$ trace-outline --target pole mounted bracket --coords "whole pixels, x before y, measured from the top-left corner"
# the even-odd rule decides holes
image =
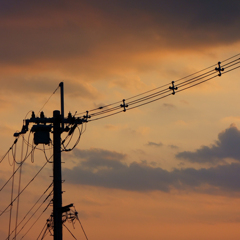
[[[172,82],[172,86],[169,87],[169,89],[173,91],[172,94],[174,95],[175,94],[175,90],[179,89],[177,88],[179,87],[175,87],[174,82],[173,80]]]
[[[224,71],[224,68],[221,68],[221,62],[218,62],[218,67],[215,68],[215,70],[219,72],[218,76],[221,76],[223,74],[220,72]]]
[[[91,118],[90,114],[89,116],[89,111],[86,111],[86,115],[83,116],[83,117],[85,120],[85,122],[88,122],[88,118]]]
[[[124,110],[122,111],[126,112],[126,107],[128,107],[127,103],[126,105],[125,103],[125,99],[123,99],[123,104],[122,104],[119,106],[124,108]]]

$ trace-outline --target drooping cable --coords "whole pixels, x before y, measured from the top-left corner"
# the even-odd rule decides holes
[[[20,192],[10,203],[0,214],[1,217],[6,211],[16,200],[24,191],[35,179],[38,175],[43,169],[47,164],[49,162],[45,162],[44,164],[40,169],[30,181],[26,185]]]
[[[24,158],[24,159],[18,167],[14,172],[12,175],[5,183],[0,189],[0,193],[8,183],[14,176],[19,169],[20,169],[21,165],[25,162],[28,157],[32,152],[33,151],[36,149],[34,148],[28,155],[28,156]]]

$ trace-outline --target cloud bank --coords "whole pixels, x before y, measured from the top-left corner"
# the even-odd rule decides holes
[[[207,0],[189,2],[185,0],[180,2],[174,0],[164,1],[143,0],[135,1],[118,0],[114,1],[99,1],[95,0],[81,1],[51,0],[46,3],[38,1],[25,0],[20,3],[16,1],[0,2],[0,29],[3,34],[0,40],[0,62],[16,64],[21,60],[21,64],[46,60],[64,61],[66,65],[68,59],[84,59],[82,67],[86,67],[90,62],[94,63],[101,54],[101,60],[113,58],[113,53],[119,58],[123,53],[129,56],[148,51],[163,50],[167,48],[172,49],[191,49],[201,47],[233,43],[239,41],[240,37],[239,29],[240,25],[240,2],[233,0],[220,2],[216,0],[207,1]]]
[[[73,152],[73,157],[79,159],[78,164],[72,169],[64,169],[63,174],[65,179],[70,183],[126,190],[133,191],[159,191],[168,192],[172,189],[183,190],[204,191],[208,192],[210,188],[216,191],[240,192],[240,163],[232,163],[209,168],[193,169],[195,168],[175,169],[170,172],[159,167],[155,167],[145,161],[140,163],[134,162],[127,164],[124,161],[126,156],[122,154],[100,149],[80,150],[78,149]],[[197,159],[208,156],[212,159],[216,159],[216,155],[220,159],[231,156],[239,161],[239,153],[237,141],[240,140],[240,132],[233,124],[229,128],[219,134],[217,144],[210,147],[203,147],[194,153],[183,152],[182,156],[187,156],[191,159]]]
[[[205,163],[209,163],[216,164],[222,162],[227,158],[236,159],[234,160],[240,161],[240,150],[239,146],[240,138],[240,131],[233,123],[229,128],[221,132],[218,136],[218,140],[213,145],[209,146],[203,146],[199,149],[193,152],[187,151],[181,152],[176,155],[176,157],[180,159],[184,159],[190,162]]]

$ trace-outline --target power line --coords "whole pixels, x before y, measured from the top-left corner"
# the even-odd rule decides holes
[[[0,191],[1,192],[8,183],[14,176],[16,173],[20,168],[22,164],[26,161],[27,157],[20,163],[20,164],[18,168],[14,171],[12,175],[5,183],[1,188]],[[33,150],[34,152],[35,148],[27,155],[29,156],[32,152]]]
[[[11,202],[0,214],[1,217],[5,212],[15,201],[23,192],[30,184],[30,183],[34,181],[34,180],[43,169],[47,164],[49,162],[45,162],[45,163],[35,175],[28,183],[20,192]]]
[[[49,101],[54,94],[55,94],[59,87],[59,84],[58,86],[49,97],[45,103],[43,105],[38,112],[37,116],[38,114],[39,116],[39,114],[45,106]]]
[[[63,225],[68,231],[72,236],[73,238],[77,240],[77,239],[66,225],[63,223]]]
[[[8,154],[12,149],[15,144],[17,143],[18,139],[19,138],[16,138],[13,143],[12,145],[2,158],[0,161],[1,164],[2,162]]]
[[[90,113],[88,117],[90,118],[88,122],[99,120],[119,113],[123,111],[129,110],[148,104],[164,98],[169,96],[175,94],[171,89],[172,87],[165,88],[161,90],[153,92],[153,91],[170,85],[166,84],[161,87],[151,90],[141,94],[135,95],[142,97],[135,99],[135,96],[128,99],[133,99],[135,100],[130,101],[125,104],[125,99],[123,100],[123,104],[106,109],[96,111],[92,114]],[[178,90],[176,93],[187,89],[191,88],[219,76],[219,73],[216,73],[217,68],[216,68],[209,71],[205,72],[193,77],[194,74],[188,75],[192,77],[188,80],[188,76],[179,80],[183,81],[176,86]],[[226,71],[220,70],[222,74],[232,71],[238,68],[240,63],[240,59],[238,58],[226,63],[222,66],[225,70],[230,69]],[[144,94],[151,92],[153,93],[144,96]],[[125,110],[120,110],[123,106]],[[207,71],[210,68],[206,68]],[[232,58],[226,60],[234,59]],[[236,55],[236,56],[240,55],[240,54]],[[203,71],[199,71],[198,73]],[[185,81],[181,80],[185,79]],[[97,117],[99,118],[94,118]]]
[[[25,223],[22,227],[18,232],[17,235],[21,232],[28,223],[32,218],[38,211],[41,207],[47,200],[51,195],[53,191],[51,191],[45,199],[38,207],[33,213],[30,217]],[[45,212],[46,208],[45,208],[43,212]],[[16,235],[15,237],[12,239],[16,239]],[[29,230],[27,232],[31,230],[29,228]],[[25,236],[27,233],[24,235]]]
[[[92,117],[97,116],[103,114],[107,114],[112,111],[117,110],[119,109],[119,103],[123,102],[121,101],[117,101],[117,102],[96,108],[89,111],[91,116]],[[212,66],[206,68],[200,71],[198,71],[194,73],[179,79],[175,81],[175,83],[183,81],[186,83],[203,76],[211,72],[214,73],[216,73],[215,69],[213,69],[204,73],[201,72],[203,72],[209,69],[214,67],[216,65],[212,65]],[[169,91],[168,87],[164,89],[166,90],[159,90],[159,89],[169,86],[169,84],[166,84],[161,86],[144,92],[131,97],[124,99],[127,101],[136,98],[140,96],[143,96],[147,94],[155,91],[155,93],[149,95],[144,97],[142,97],[136,100],[133,101],[136,101],[143,100],[144,98],[149,97],[152,95],[155,95],[163,91]],[[236,54],[236,55],[222,61],[223,62],[225,62],[237,57],[238,56],[240,55],[240,54]],[[76,115],[80,115],[86,112],[84,112],[76,114]],[[195,76],[196,75],[200,73],[203,73],[201,75]],[[239,59],[240,58],[236,59],[233,61],[238,61]],[[118,105],[114,107],[115,104],[118,104]],[[224,65],[228,65],[230,63],[228,63]],[[114,106],[110,108],[107,107],[112,106]],[[179,84],[183,84],[184,83],[179,83]]]
[[[11,236],[13,232],[17,229],[26,218],[29,214],[34,208],[41,199],[47,192],[53,184],[52,182],[47,188],[38,199],[34,204],[25,215],[15,228],[16,229],[13,229],[9,236]],[[51,193],[53,192],[52,190]]]
[[[48,205],[47,206],[38,217],[35,221],[30,227],[27,231],[22,237],[21,239],[23,239],[34,226],[38,221],[43,214],[49,206],[50,205],[52,200],[48,203]]]

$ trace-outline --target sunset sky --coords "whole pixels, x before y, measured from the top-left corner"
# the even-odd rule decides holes
[[[160,240],[227,240],[237,240],[240,234],[240,130],[239,68],[205,83],[144,106],[96,121],[90,122],[83,126],[84,132],[79,143],[73,151],[62,153],[63,193],[63,205],[74,204],[89,240]],[[60,82],[64,82],[65,115],[79,113],[118,101],[167,84],[211,66],[217,67],[218,63],[240,53],[240,2],[236,0],[223,1],[211,0],[180,1],[174,0],[111,0],[94,0],[4,1],[0,0],[0,93],[1,124],[0,129],[0,155],[4,156],[15,140],[12,134],[22,129],[23,119],[31,117],[31,110],[38,114],[41,109],[47,117],[52,117],[53,111],[60,108],[60,92],[57,88]],[[20,221],[52,181],[52,164],[48,163],[20,197],[18,217]],[[46,161],[44,152],[38,150],[23,163],[21,189],[29,182]],[[0,189],[11,176],[13,171],[13,159],[11,151],[0,164]],[[50,205],[23,240],[37,239],[52,210]],[[12,184],[11,180],[0,193],[0,213],[10,204]],[[0,239],[6,239],[8,235],[10,210],[6,210],[0,217]],[[51,195],[16,238],[21,238],[48,205]],[[86,239],[77,221],[74,229],[71,223],[65,224],[77,239]],[[16,150],[16,162],[21,161],[22,138],[20,136]],[[12,208],[11,232],[15,227],[17,201]],[[17,172],[13,195],[17,196],[19,177]],[[64,227],[64,239],[74,239]],[[78,135],[77,131],[69,145],[73,147]],[[32,144],[32,136],[26,133],[25,140]],[[52,155],[51,150],[45,150],[48,157]],[[49,233],[44,239],[52,239]],[[25,143],[24,152],[28,149]],[[39,203],[44,201],[46,194]]]

